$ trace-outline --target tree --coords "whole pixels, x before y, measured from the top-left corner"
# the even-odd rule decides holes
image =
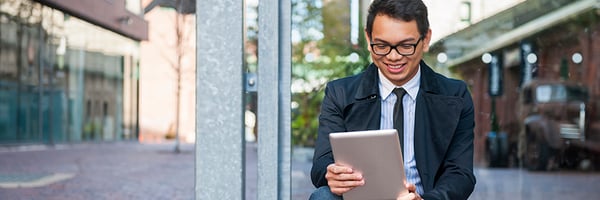
[[[188,0],[182,0],[168,1],[154,0],[145,8],[145,12],[149,12],[155,6],[160,6],[164,8],[173,8],[172,22],[174,33],[173,35],[167,34],[161,38],[165,39],[167,48],[163,48],[164,53],[161,53],[167,61],[172,69],[175,73],[176,90],[175,91],[176,100],[175,111],[175,121],[167,136],[175,138],[175,146],[174,151],[179,154],[180,150],[180,131],[181,133],[180,122],[181,111],[182,83],[185,74],[193,74],[194,70],[193,65],[186,65],[185,60],[190,56],[195,56],[195,24],[195,17],[193,14],[194,10],[186,9],[195,2]],[[174,42],[169,42],[170,38],[174,40]],[[185,68],[190,66],[192,68]]]
[[[292,96],[293,105],[292,116],[292,141],[294,145],[312,146],[316,140],[320,107],[324,94],[324,86],[327,81],[358,73],[364,70],[369,62],[369,55],[363,34],[359,34],[359,44],[353,45],[350,41],[350,6],[347,0],[331,0],[327,1],[303,0],[292,0],[292,30],[302,37],[293,41],[292,54],[292,80],[295,90]],[[359,30],[363,29],[360,23]]]
[[[194,23],[193,22],[194,16],[190,14],[185,14],[180,12],[176,12],[175,16],[175,20],[176,42],[176,62],[172,63],[172,67],[176,72],[177,76],[176,80],[177,82],[176,97],[176,118],[175,123],[176,129],[176,135],[175,139],[176,145],[174,151],[179,154],[180,150],[180,140],[179,136],[180,130],[180,126],[181,100],[182,76],[186,71],[183,70],[182,62],[187,53],[196,51],[188,45],[191,38],[195,36],[194,26],[189,26],[190,22]],[[183,10],[185,0],[176,0],[177,9],[175,10],[179,11]]]

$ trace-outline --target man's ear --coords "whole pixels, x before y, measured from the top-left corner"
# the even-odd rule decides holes
[[[424,37],[422,42],[423,42],[424,46],[423,44],[423,52],[428,52],[429,50],[430,43],[432,35],[432,30],[430,29],[429,28],[425,37]]]
[[[366,29],[364,29],[365,38],[367,43],[368,50],[371,51],[371,44],[370,46],[371,41],[370,37]]]

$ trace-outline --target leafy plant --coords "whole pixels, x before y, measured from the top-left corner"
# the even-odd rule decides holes
[[[317,136],[320,107],[324,94],[324,87],[327,82],[335,79],[359,73],[364,70],[369,63],[369,53],[366,47],[364,36],[360,31],[358,44],[351,44],[350,39],[350,18],[349,1],[341,0],[332,0],[321,6],[319,1],[303,0],[293,0],[292,29],[302,37],[292,45],[292,82],[296,90],[292,96],[293,107],[292,114],[292,144],[299,146],[313,146]],[[364,26],[359,22],[359,31]],[[339,6],[345,4],[349,6]]]

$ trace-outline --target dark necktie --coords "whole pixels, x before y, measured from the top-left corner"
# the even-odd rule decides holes
[[[403,150],[404,144],[403,123],[403,105],[402,101],[403,97],[406,93],[406,91],[402,88],[395,88],[392,92],[396,95],[397,99],[394,106],[393,115],[393,126],[398,132],[402,154],[404,154],[404,148]]]

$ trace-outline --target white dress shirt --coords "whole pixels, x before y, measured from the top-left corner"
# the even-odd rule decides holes
[[[403,150],[404,166],[405,173],[408,183],[416,184],[417,193],[421,195],[424,193],[423,187],[420,178],[419,173],[416,167],[416,163],[414,151],[414,134],[415,118],[416,98],[419,90],[421,73],[419,68],[416,75],[404,85],[400,86],[396,86],[383,75],[379,69],[379,89],[382,100],[381,109],[380,129],[393,129],[393,115],[394,105],[397,98],[395,94],[393,94],[392,90],[397,87],[403,87],[407,92],[402,99],[404,114],[403,130],[404,134],[403,140],[404,140]]]

